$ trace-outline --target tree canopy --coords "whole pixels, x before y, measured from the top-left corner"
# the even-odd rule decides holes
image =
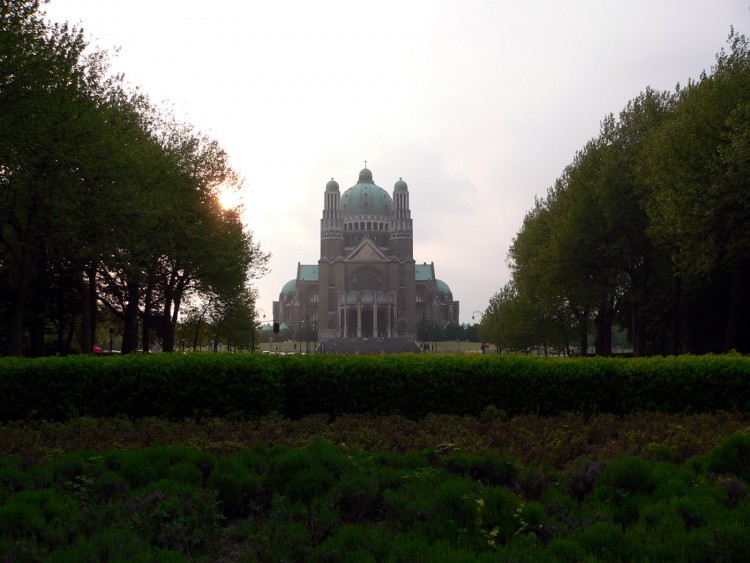
[[[157,337],[165,350],[173,350],[179,309],[186,299],[210,298],[226,305],[236,303],[252,315],[252,279],[264,273],[268,258],[242,223],[238,210],[222,209],[216,193],[221,186],[238,186],[242,181],[230,166],[228,155],[217,142],[150,102],[144,93],[110,72],[108,52],[91,50],[80,28],[46,22],[39,0],[0,0],[0,354],[37,354],[70,352],[74,334],[84,354],[92,351],[98,314],[107,311],[122,334],[124,353],[148,346]]]
[[[598,135],[585,144],[547,193],[527,215],[508,253],[512,281],[493,297],[481,324],[485,335],[500,347],[522,350],[556,341],[558,350],[568,352],[571,330],[577,335],[576,350],[585,356],[592,343],[596,354],[612,354],[613,328],[627,331],[635,355],[715,352],[735,349],[750,353],[750,295],[745,288],[750,286],[750,54],[747,38],[731,31],[727,51],[721,50],[711,71],[672,92],[659,92],[647,87],[618,114],[604,117]]]

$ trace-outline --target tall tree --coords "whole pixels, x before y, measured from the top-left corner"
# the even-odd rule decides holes
[[[750,95],[750,50],[746,38],[732,31],[729,40],[729,52],[720,51],[710,75],[704,73],[699,80],[680,90],[673,115],[661,128],[650,137],[645,166],[647,176],[653,187],[653,195],[649,203],[653,234],[659,239],[675,246],[674,260],[681,273],[695,271],[705,276],[727,275],[730,279],[725,328],[724,350],[740,347],[742,325],[747,307],[748,294],[745,289],[750,281],[750,193],[748,189],[747,142]]]

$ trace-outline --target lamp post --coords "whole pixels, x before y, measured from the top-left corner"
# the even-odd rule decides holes
[[[477,310],[475,310],[472,314],[472,321],[476,320],[475,319],[475,314],[478,314],[483,317],[483,313],[481,311]],[[480,318],[480,322],[481,324],[481,320]]]
[[[253,309],[253,330],[252,341],[253,339],[252,351],[255,352],[255,333],[256,329],[255,318],[255,313],[256,309],[254,307]],[[263,323],[265,323],[266,319],[266,315],[264,309],[260,308],[257,309],[258,312],[262,312],[263,316]],[[269,335],[269,343],[271,339]],[[269,347],[269,352],[270,350],[270,345]]]

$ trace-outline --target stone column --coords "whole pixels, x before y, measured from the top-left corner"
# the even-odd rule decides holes
[[[361,296],[358,295],[357,308],[357,337],[360,338],[362,337],[362,309]]]
[[[388,337],[393,339],[393,329],[391,326],[391,316],[393,313],[393,293],[388,292]]]

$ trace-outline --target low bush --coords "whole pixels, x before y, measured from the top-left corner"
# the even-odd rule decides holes
[[[38,464],[21,464],[11,458],[3,460],[0,484],[0,548],[6,560],[41,561],[133,560],[146,561],[225,560],[365,561],[398,560],[471,561],[743,561],[750,556],[750,503],[733,461],[743,437],[733,435],[702,456],[681,464],[655,462],[627,454],[604,461],[579,461],[562,474],[539,466],[530,468],[507,456],[433,447],[409,454],[349,452],[322,440],[303,448],[256,446],[222,459],[192,448],[162,446],[130,451],[76,452]],[[492,484],[488,475],[503,475]],[[138,463],[148,468],[135,472]]]
[[[750,412],[750,358],[739,356],[690,356],[631,359],[593,358],[549,358],[510,356],[450,356],[416,355],[354,356],[329,355],[307,356],[276,356],[200,353],[185,355],[171,355],[21,359],[0,359],[0,415],[3,420],[65,420],[74,416],[143,418],[154,417],[176,420],[211,418],[250,419],[276,413],[294,419],[321,413],[333,418],[346,414],[399,415],[418,421],[431,413],[490,417],[490,412],[506,417],[532,413],[547,416],[564,412],[625,414],[637,411],[686,412],[713,412],[718,410]]]

